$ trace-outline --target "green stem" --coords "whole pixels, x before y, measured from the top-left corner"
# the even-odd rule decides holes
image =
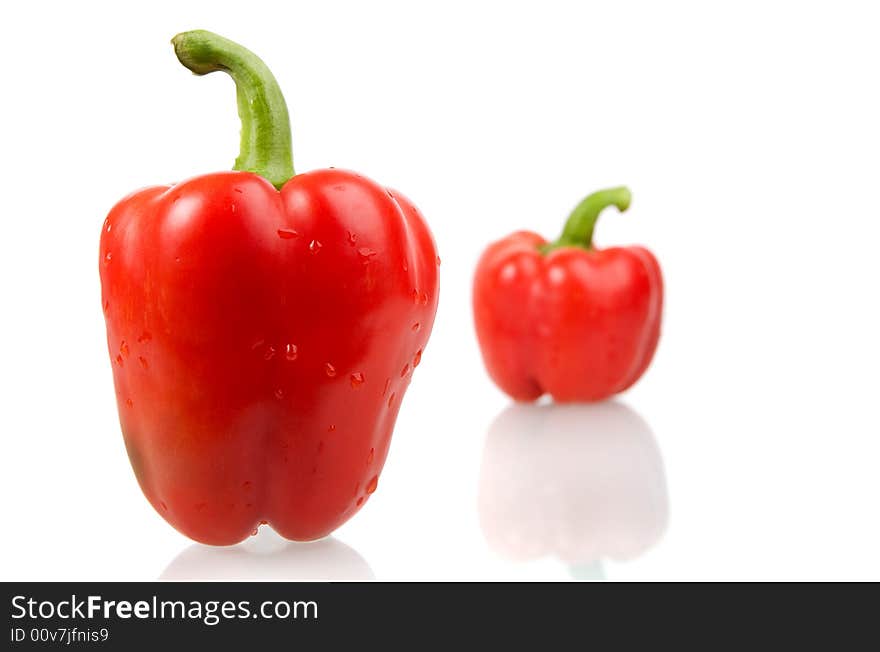
[[[223,37],[205,30],[195,30],[178,34],[171,40],[180,63],[197,75],[204,75],[218,70],[229,73],[236,85],[238,110],[241,121],[241,133],[240,152],[234,166],[234,170],[249,171],[261,175],[279,188],[294,175],[290,123],[286,103],[276,80],[266,65],[254,54],[245,48]]]
[[[593,233],[597,219],[602,211],[611,205],[615,206],[622,212],[627,210],[631,201],[631,194],[628,188],[622,186],[598,191],[586,197],[571,213],[567,220],[561,236],[554,242],[545,245],[544,250],[549,251],[560,247],[571,246],[591,249]]]

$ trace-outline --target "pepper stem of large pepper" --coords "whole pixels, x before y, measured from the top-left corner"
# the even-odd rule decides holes
[[[631,194],[628,188],[622,186],[598,191],[588,196],[576,206],[568,218],[561,236],[555,241],[544,246],[543,250],[547,252],[560,247],[573,246],[588,249],[592,249],[592,239],[596,221],[603,210],[612,205],[617,207],[619,211],[623,212],[627,210],[631,201]]]
[[[235,170],[254,172],[267,179],[278,189],[294,175],[290,124],[287,106],[277,81],[262,60],[245,48],[223,37],[205,30],[195,30],[178,34],[172,40],[176,55],[181,63],[196,75],[204,75],[218,70],[229,73],[236,85],[238,109],[241,122],[240,152],[234,166]]]

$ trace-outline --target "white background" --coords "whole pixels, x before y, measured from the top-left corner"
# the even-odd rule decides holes
[[[580,576],[632,579],[880,578],[880,418],[878,414],[880,230],[880,18],[872,2],[339,3],[335,2],[213,3],[5,3],[0,11],[2,77],[2,275],[0,459],[1,579],[138,579],[202,577],[437,579],[563,579],[573,576],[565,557],[578,557]],[[258,51],[280,81],[292,112],[296,168],[350,167],[407,193],[427,216],[442,255],[441,300],[435,331],[404,403],[379,488],[363,511],[323,543],[285,547],[264,532],[243,547],[217,550],[196,546],[165,524],[142,497],[126,458],[117,420],[100,303],[97,252],[100,225],[111,206],[131,189],[230,167],[238,149],[238,127],[232,82],[221,74],[196,79],[178,64],[168,41],[177,31],[210,28]],[[555,236],[571,206],[596,188],[628,184],[635,198],[628,214],[606,213],[597,228],[597,244],[642,243],[654,250],[664,269],[668,294],[663,336],[654,364],[636,387],[618,399],[619,407],[564,412],[546,407],[497,418],[510,404],[483,372],[471,324],[469,283],[476,260],[485,244],[523,226]],[[520,432],[543,419],[546,432]],[[511,560],[511,551],[543,557]]]

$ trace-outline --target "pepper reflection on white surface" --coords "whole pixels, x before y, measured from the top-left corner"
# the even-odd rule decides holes
[[[292,542],[282,538],[269,528],[261,528],[257,535],[242,543],[232,546],[218,547],[195,544],[188,546],[172,561],[161,575],[159,580],[306,580],[345,581],[374,580],[375,576],[366,560],[353,548],[332,537],[312,542]]]
[[[613,401],[588,405],[511,405],[496,417],[489,430],[483,454],[478,499],[479,519],[485,538],[494,552],[506,558],[525,561],[546,556],[555,557],[567,564],[576,579],[598,579],[604,577],[601,559],[628,561],[644,553],[659,540],[666,528],[669,508],[664,468],[660,451],[648,424],[626,405]]]

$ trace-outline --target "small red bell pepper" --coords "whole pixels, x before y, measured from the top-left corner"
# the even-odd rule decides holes
[[[266,522],[287,539],[308,540],[325,536],[354,514],[375,491],[401,401],[431,333],[438,299],[438,257],[432,236],[420,213],[407,198],[355,173],[331,168],[294,176],[289,119],[284,99],[272,74],[254,54],[230,41],[204,30],[178,34],[172,41],[179,61],[199,76],[222,69],[234,79],[242,125],[240,154],[234,171],[203,175],[174,185],[149,187],[125,197],[109,213],[101,234],[99,263],[107,337],[124,440],[135,474],[149,502],[172,526],[197,541],[212,544],[236,544]]]
[[[497,385],[515,400],[531,402],[547,392],[558,402],[600,401],[628,388],[638,380],[651,361],[658,342],[663,302],[663,285],[659,263],[649,251],[639,246],[597,249],[591,244],[594,226],[600,212],[610,204],[625,212],[630,203],[630,191],[622,187],[600,191],[585,198],[572,212],[559,239],[549,244],[539,234],[519,231],[489,246],[479,261],[474,279],[473,306],[477,335],[488,372]]]

